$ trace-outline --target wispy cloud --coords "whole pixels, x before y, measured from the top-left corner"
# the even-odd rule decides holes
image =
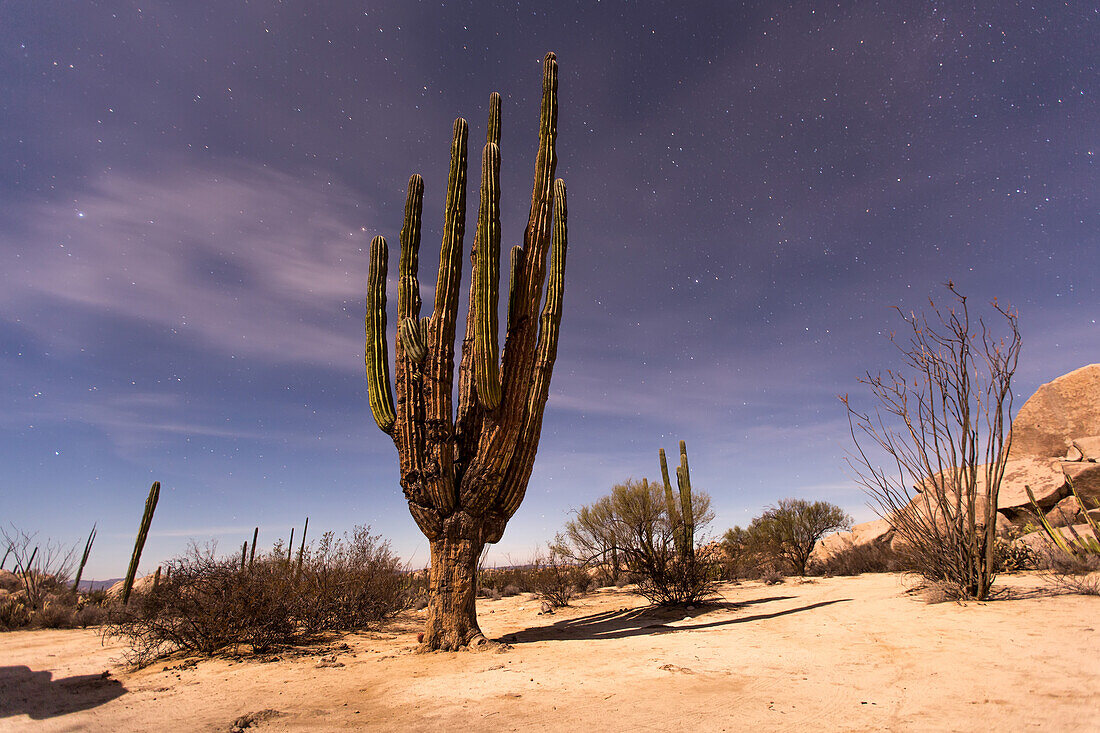
[[[269,361],[351,366],[362,349],[358,329],[350,327],[360,316],[367,236],[360,228],[371,220],[371,211],[356,211],[352,196],[327,180],[292,178],[261,166],[230,164],[213,170],[168,165],[166,174],[107,173],[70,201],[38,202],[3,212],[13,224],[0,247],[2,318],[21,324],[46,341],[78,345],[87,337],[73,313],[135,321],[163,329],[174,338],[187,339],[236,355],[261,356]]]

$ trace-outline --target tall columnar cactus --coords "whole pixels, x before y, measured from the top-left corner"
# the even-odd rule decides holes
[[[94,523],[89,535],[79,563],[76,575],[72,587],[73,591],[79,591],[79,584],[82,576],[83,570],[90,555],[90,552],[97,533],[96,524]]]
[[[122,604],[127,604],[130,596],[140,559],[159,497],[160,489],[160,481],[154,481],[148,495],[130,563],[126,575],[122,592]]]
[[[439,267],[432,315],[422,319],[418,267],[424,182],[418,174],[410,177],[400,241],[395,368],[396,403],[390,386],[386,334],[387,243],[381,236],[371,242],[367,294],[365,361],[371,409],[377,425],[393,438],[399,455],[401,485],[412,516],[431,544],[430,600],[424,642],[425,649],[455,649],[484,640],[475,618],[475,575],[477,559],[485,544],[497,542],[523,499],[535,457],[557,349],[566,256],[566,194],[564,181],[556,180],[557,61],[553,52],[545,57],[538,149],[530,214],[522,245],[511,247],[508,310],[503,362],[499,352],[497,313],[499,297],[501,96],[490,96],[488,129],[483,150],[478,220],[472,249],[469,306],[458,374],[458,404],[453,406],[454,352],[465,225],[468,124],[460,117],[454,124]]]
[[[676,469],[676,473],[679,496],[679,507],[675,502],[664,449],[659,450],[660,463],[665,492],[666,506],[672,527],[675,547],[679,556],[689,562],[694,561],[695,550],[694,545],[695,520],[692,502],[691,486],[685,440],[680,442],[680,464]]]
[[[254,529],[254,533],[250,552],[249,557],[249,568],[252,568],[255,559],[256,549],[258,538],[258,526]]]

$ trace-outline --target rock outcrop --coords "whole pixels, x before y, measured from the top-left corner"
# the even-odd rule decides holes
[[[1012,457],[1066,457],[1075,439],[1100,437],[1100,364],[1091,364],[1069,373],[1041,386],[1021,407],[1013,423]]]

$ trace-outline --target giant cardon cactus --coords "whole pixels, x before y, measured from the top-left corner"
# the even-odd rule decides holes
[[[465,225],[468,124],[462,118],[455,120],[435,300],[431,316],[422,318],[418,266],[424,184],[419,174],[410,177],[400,241],[395,368],[396,404],[390,387],[386,332],[387,243],[381,236],[371,242],[366,304],[366,368],[371,410],[379,427],[393,438],[399,455],[401,485],[414,521],[430,541],[431,559],[428,615],[423,640],[424,649],[456,649],[484,642],[475,614],[476,566],[484,545],[497,542],[523,498],[533,466],[558,343],[566,252],[566,195],[564,181],[556,180],[557,61],[552,52],[545,57],[538,149],[530,214],[522,245],[511,247],[506,337],[501,361],[498,349],[497,316],[499,291],[501,98],[491,94],[487,135],[482,157],[479,212],[472,250],[469,307],[458,375],[458,405],[453,405],[454,352]]]

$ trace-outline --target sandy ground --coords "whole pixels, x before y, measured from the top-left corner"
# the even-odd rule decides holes
[[[118,643],[103,644],[95,631],[37,631],[0,634],[0,731],[156,730],[228,731],[239,716],[271,709],[250,729],[275,731],[338,730],[354,727],[386,731],[522,730],[559,731],[780,730],[879,731],[1100,730],[1100,597],[1051,596],[1036,577],[1002,578],[1013,598],[987,603],[929,605],[906,592],[906,578],[886,574],[767,586],[756,583],[722,586],[723,604],[672,613],[645,608],[642,600],[620,591],[601,591],[549,616],[538,616],[539,604],[528,596],[479,603],[480,622],[488,636],[509,642],[511,650],[474,653],[413,654],[419,615],[411,612],[383,633],[352,634],[301,655],[284,654],[276,661],[213,659],[191,664],[178,658],[137,671],[126,669]]]

